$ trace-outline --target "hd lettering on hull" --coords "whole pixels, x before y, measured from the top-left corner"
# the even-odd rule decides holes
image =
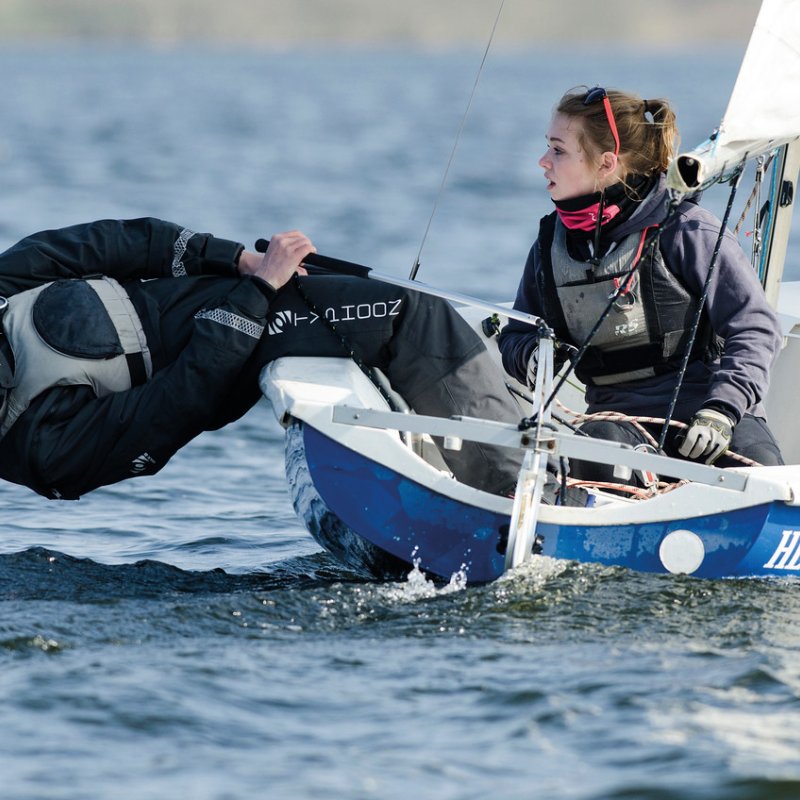
[[[800,570],[800,530],[783,530],[781,541],[773,553],[771,557],[763,566],[767,569],[792,570]]]
[[[350,305],[346,304],[339,307],[329,307],[325,309],[324,316],[330,323],[353,322],[378,318],[393,317],[399,315],[402,298],[394,300]],[[267,330],[269,335],[275,335],[283,332],[289,327],[297,327],[304,323],[313,324],[319,319],[319,315],[311,311],[303,315],[287,310],[277,312],[268,319]]]

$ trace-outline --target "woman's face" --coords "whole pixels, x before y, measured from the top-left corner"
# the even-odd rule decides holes
[[[578,142],[578,135],[582,127],[582,122],[578,119],[559,113],[555,113],[550,123],[546,136],[548,147],[545,153],[539,160],[539,165],[544,171],[544,177],[548,181],[547,189],[553,200],[563,200],[593,193],[601,188],[597,168]]]

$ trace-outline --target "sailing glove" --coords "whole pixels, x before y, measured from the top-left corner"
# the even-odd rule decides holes
[[[532,389],[535,387],[536,375],[538,367],[539,350],[538,346],[535,347],[530,356],[528,361],[526,373],[526,381],[528,388]]]
[[[731,441],[734,423],[728,416],[718,411],[707,408],[702,408],[692,417],[683,441],[678,450],[679,454],[690,459],[699,459],[705,457],[705,464],[712,464],[725,453],[729,446]]]
[[[554,342],[553,365],[553,373],[557,375],[567,361],[571,361],[578,349],[555,338]],[[534,389],[539,356],[539,349],[537,345],[532,352],[528,361],[526,373],[526,380],[528,387]]]

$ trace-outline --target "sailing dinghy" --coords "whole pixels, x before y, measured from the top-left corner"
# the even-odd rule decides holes
[[[778,308],[786,337],[767,400],[771,426],[790,465],[782,467],[747,466],[721,469],[576,435],[570,427],[552,426],[552,346],[546,338],[526,424],[515,426],[477,418],[439,419],[391,409],[382,393],[352,361],[328,358],[282,358],[264,368],[260,384],[286,434],[286,472],[295,510],[315,539],[329,552],[354,569],[378,578],[401,577],[414,566],[443,581],[460,574],[468,583],[488,582],[536,555],[626,567],[637,571],[686,574],[708,578],[794,575],[800,573],[800,429],[783,399],[798,396],[800,318],[787,312],[800,307],[800,284],[781,283],[800,161],[800,97],[787,98],[788,90],[800,95],[800,0],[767,0],[763,4],[723,121],[707,142],[675,159],[667,177],[677,198],[740,177],[747,163],[755,163],[758,187],[768,179],[765,202],[759,208],[754,263],[770,300]],[[434,437],[447,448],[466,440],[520,448],[525,454],[514,499],[489,494],[456,481],[436,459],[425,458]],[[586,486],[580,507],[542,502],[547,459],[578,458],[613,465],[620,476],[635,469],[659,476],[662,484],[627,496],[600,486]],[[478,332],[487,308],[501,318],[512,311],[468,299],[462,312]],[[779,94],[760,90],[777,69],[792,77]],[[558,399],[580,412],[580,387],[559,386]],[[368,275],[463,302],[464,297],[436,291],[420,283]],[[500,360],[494,336],[483,341]]]

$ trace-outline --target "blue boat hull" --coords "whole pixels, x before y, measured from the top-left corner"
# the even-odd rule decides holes
[[[445,580],[462,570],[470,583],[489,582],[503,573],[510,516],[448,497],[348,448],[307,425],[293,425],[287,437],[287,468],[297,511],[320,544],[350,566],[379,577],[397,576],[416,564],[427,573]],[[800,511],[782,502],[770,502],[727,512],[633,524],[561,524],[540,518],[537,530],[542,554],[556,558],[620,566],[644,572],[690,571],[694,576],[707,578],[784,575],[800,572]],[[699,565],[689,570],[669,569],[669,545],[675,550],[694,543],[701,553]]]

